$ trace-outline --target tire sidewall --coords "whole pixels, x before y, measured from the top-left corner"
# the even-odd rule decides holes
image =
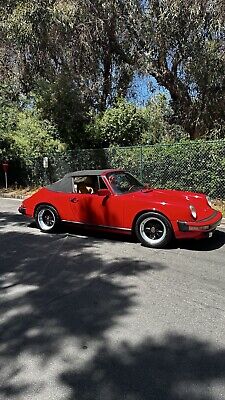
[[[57,227],[59,223],[59,216],[55,208],[52,206],[46,204],[45,206],[44,204],[39,206],[38,206],[36,210],[35,211],[35,217],[34,215],[35,221],[38,227],[42,232],[47,233],[55,232]],[[49,210],[54,216],[54,220],[55,218],[54,224],[52,227],[48,228],[45,229],[43,225],[42,227],[39,222],[39,215],[42,210]]]
[[[167,218],[161,214],[156,212],[146,212],[138,217],[136,222],[135,225],[135,233],[138,239],[144,246],[154,248],[162,248],[166,247],[168,243],[172,240],[173,234],[173,230],[171,224]],[[162,240],[156,242],[155,244],[153,240],[151,243],[146,240],[145,239],[142,235],[140,229],[142,222],[148,218],[152,218],[157,220],[161,222],[165,230],[165,237],[162,238]]]

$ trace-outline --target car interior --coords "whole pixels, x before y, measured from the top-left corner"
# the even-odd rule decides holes
[[[79,177],[74,177],[73,180],[73,193],[90,194],[97,194],[99,188],[100,189],[107,189],[107,187],[105,183],[102,178],[103,177],[91,176],[83,176]]]
[[[84,176],[80,177],[74,177],[73,180],[73,192],[75,193],[88,194],[92,194],[97,192],[97,177],[87,176]]]

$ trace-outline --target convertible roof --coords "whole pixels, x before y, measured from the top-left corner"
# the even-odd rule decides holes
[[[79,177],[92,176],[103,175],[112,172],[117,171],[121,171],[121,169],[107,169],[103,170],[85,170],[72,172],[68,173],[61,179],[45,187],[47,188],[47,189],[52,191],[59,192],[69,193],[73,192],[73,183],[71,178],[74,177]]]
[[[122,170],[120,169],[102,169],[100,170],[86,170],[71,172],[66,174],[65,177],[83,176],[90,176],[103,175],[112,172]]]

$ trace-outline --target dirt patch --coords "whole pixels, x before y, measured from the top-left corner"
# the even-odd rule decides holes
[[[0,196],[5,197],[16,198],[20,198],[22,199],[30,196],[40,189],[36,187],[36,188],[27,187],[25,188],[10,188],[6,189],[4,188],[0,188]]]
[[[217,199],[212,201],[213,208],[214,208],[219,211],[221,211],[224,217],[225,217],[225,200],[221,200]]]

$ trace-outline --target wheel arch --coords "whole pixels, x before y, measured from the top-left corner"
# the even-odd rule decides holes
[[[60,215],[56,207],[50,203],[46,202],[42,202],[37,204],[36,205],[33,212],[33,217],[35,217],[36,212],[39,207],[42,206],[49,206],[53,208],[57,214],[58,218],[60,218]]]
[[[174,231],[173,226],[170,220],[167,215],[160,211],[156,209],[146,209],[138,212],[135,216],[132,223],[132,233],[135,233],[135,226],[137,221],[140,216],[150,212],[159,214],[160,215],[167,219],[168,223],[169,222],[173,235],[174,235]]]

